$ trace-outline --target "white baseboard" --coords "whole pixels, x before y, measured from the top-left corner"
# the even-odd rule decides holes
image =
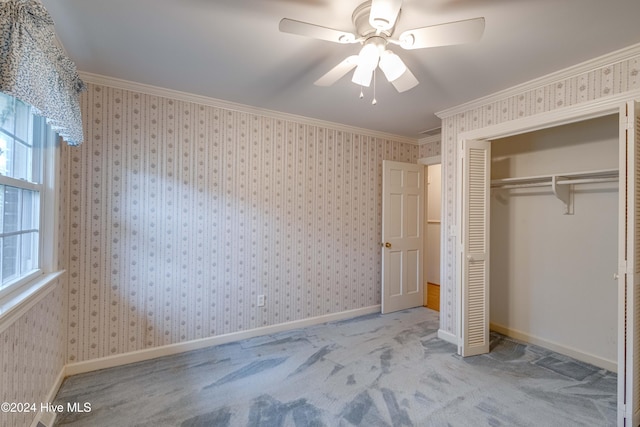
[[[42,403],[49,403],[53,402],[66,376],[66,370],[64,365],[60,371],[54,382]],[[32,422],[30,427],[37,427],[39,422],[48,427],[52,427],[55,422],[57,414],[56,412],[46,412],[38,411],[36,416]]]
[[[65,376],[70,376],[147,360],[223,344],[236,341],[315,325],[329,322],[343,320],[369,314],[380,312],[380,304],[368,307],[351,310],[268,326],[195,340],[152,348],[70,364],[66,365]]]
[[[617,362],[599,357],[555,342],[534,336],[524,332],[513,329],[494,323],[490,323],[491,330],[501,334],[524,342],[540,346],[556,352],[593,365],[613,372],[617,372]]]
[[[449,332],[439,329],[437,333],[438,338],[453,344],[457,346],[458,345],[458,341],[457,337],[453,334]]]

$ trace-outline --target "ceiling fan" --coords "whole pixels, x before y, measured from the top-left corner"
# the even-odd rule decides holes
[[[371,0],[363,3],[354,10],[352,20],[356,30],[356,34],[333,29],[322,26],[286,18],[281,20],[279,26],[280,31],[343,44],[361,43],[362,47],[358,55],[349,56],[319,79],[314,84],[320,86],[330,86],[355,68],[352,81],[360,86],[369,87],[377,67],[381,69],[388,81],[392,83],[398,92],[404,92],[416,86],[419,82],[397,54],[388,49],[388,45],[395,45],[408,50],[459,44],[480,40],[484,30],[485,22],[483,17],[423,27],[402,32],[397,38],[393,37],[396,24],[401,12],[402,0]]]

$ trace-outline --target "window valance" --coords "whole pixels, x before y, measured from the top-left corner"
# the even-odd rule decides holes
[[[79,95],[86,87],[78,75],[75,65],[56,44],[52,19],[42,4],[36,0],[9,0],[0,2],[0,91],[7,93],[34,107],[40,115],[44,116],[69,145],[79,145],[83,140],[83,131],[79,99]]]

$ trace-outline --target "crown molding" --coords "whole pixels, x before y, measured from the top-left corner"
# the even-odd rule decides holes
[[[640,55],[640,43],[626,47],[595,58],[523,83],[503,90],[436,113],[436,116],[443,119],[494,103],[520,94],[529,91],[552,84],[559,81],[568,79],[587,72],[627,60]]]
[[[405,143],[415,145],[419,144],[418,139],[346,125],[338,123],[320,120],[298,115],[280,112],[233,102],[155,86],[125,80],[82,71],[78,73],[82,80],[86,83],[110,87],[117,89],[125,90],[182,101],[244,113],[258,115],[271,118],[294,122],[307,125],[333,129],[339,131]]]
[[[568,106],[554,110],[540,113],[530,116],[504,122],[489,126],[462,132],[457,135],[458,141],[480,139],[492,140],[521,134],[591,119],[611,114],[616,114],[625,103],[640,97],[640,88],[630,91],[596,99],[575,105]]]
[[[442,135],[441,134],[437,134],[418,139],[417,144],[421,146],[424,145],[437,142],[440,142],[441,140]]]

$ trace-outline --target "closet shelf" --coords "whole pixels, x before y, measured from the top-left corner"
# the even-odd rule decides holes
[[[606,182],[617,182],[619,175],[618,169],[604,169],[602,170],[597,170],[546,175],[497,179],[491,181],[491,188],[500,189],[510,189],[521,188],[542,187],[551,186],[553,193],[564,205],[564,214],[572,214],[572,200],[570,192],[570,186],[576,184],[586,184]]]
[[[555,179],[557,185],[581,184],[588,183],[606,182],[617,181],[619,173],[618,169],[604,169],[602,170],[596,170],[579,172],[561,173],[546,175],[497,179],[491,181],[491,188],[518,188],[548,186],[552,186]]]

